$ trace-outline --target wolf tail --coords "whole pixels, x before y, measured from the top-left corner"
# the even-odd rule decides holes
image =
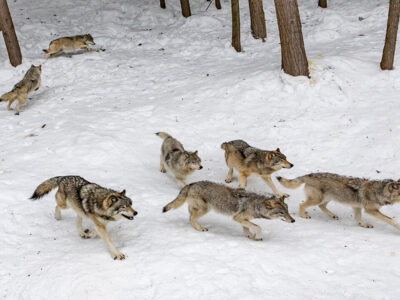
[[[168,133],[162,132],[159,132],[155,133],[155,134],[164,140],[165,139],[169,137],[171,137]]]
[[[57,176],[59,177],[54,177],[47,180],[40,184],[36,189],[30,199],[34,200],[38,199],[42,197],[48,193],[52,190],[58,187],[60,180],[63,177],[61,176]]]
[[[277,179],[284,187],[292,189],[295,189],[299,187],[304,183],[305,183],[303,179],[304,176],[298,177],[292,180],[288,179],[278,176]]]
[[[178,196],[171,202],[167,204],[167,205],[163,207],[163,214],[171,209],[175,209],[178,208],[184,204],[186,200],[189,190],[191,185],[186,185],[180,192]]]
[[[0,101],[11,101],[17,98],[17,93],[14,91],[9,92],[4,94],[0,97]]]

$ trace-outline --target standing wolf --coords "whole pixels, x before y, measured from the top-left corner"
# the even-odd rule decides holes
[[[338,219],[338,217],[326,208],[327,204],[332,200],[351,206],[354,212],[355,218],[359,226],[367,228],[372,228],[373,226],[363,221],[361,217],[362,210],[378,219],[387,223],[400,230],[400,225],[390,218],[386,216],[379,211],[380,207],[386,205],[390,205],[400,201],[400,180],[396,182],[392,180],[370,180],[362,178],[348,177],[330,173],[313,173],[290,180],[280,177],[277,178],[282,185],[288,188],[295,189],[305,183],[306,202],[300,204],[299,211],[300,218],[310,218],[305,209],[310,206],[318,205],[321,210],[331,218]]]
[[[279,191],[274,184],[271,178],[271,174],[283,168],[292,168],[293,164],[287,161],[285,156],[278,147],[275,151],[261,150],[251,146],[242,140],[233,140],[235,141],[226,142],[221,145],[221,147],[225,152],[225,157],[226,163],[229,169],[225,182],[229,183],[232,181],[233,169],[235,168],[239,174],[239,187],[245,188],[247,184],[247,177],[253,174],[260,176],[270,187],[275,194],[279,195],[290,196]]]
[[[52,55],[62,51],[69,50],[73,50],[80,49],[90,51],[89,45],[95,45],[93,38],[89,33],[84,35],[80,35],[68,37],[62,37],[54,40],[50,42],[48,49],[42,49],[45,53],[45,58],[49,58]]]
[[[207,231],[208,229],[201,226],[197,223],[197,219],[206,214],[211,208],[222,214],[233,216],[233,220],[241,224],[245,235],[249,238],[255,240],[262,240],[262,235],[261,228],[248,220],[256,218],[261,218],[272,219],[279,218],[287,222],[295,222],[288,212],[288,208],[284,201],[284,197],[279,198],[274,195],[265,196],[254,193],[247,192],[243,189],[235,189],[219,184],[207,181],[200,181],[185,186],[180,192],[176,199],[168,204],[163,208],[163,212],[180,207],[187,201],[191,224],[193,228],[199,231]],[[254,231],[253,234],[250,230]]]
[[[165,165],[173,173],[179,185],[182,187],[186,185],[185,180],[186,176],[190,175],[197,169],[199,170],[203,168],[201,165],[201,160],[197,154],[198,152],[197,150],[193,152],[186,151],[181,143],[168,134],[164,132],[159,132],[155,134],[164,140],[162,144],[161,150],[160,163],[160,171],[164,173],[166,172]]]
[[[15,84],[13,88],[9,93],[3,94],[0,98],[1,101],[8,101],[7,110],[11,110],[11,104],[16,100],[18,100],[18,104],[16,106],[16,115],[19,115],[20,111],[20,105],[25,104],[29,93],[35,91],[39,89],[41,81],[41,65],[37,66],[31,65],[30,69],[27,72],[22,80]]]
[[[82,217],[89,218],[94,224],[96,230],[106,244],[113,258],[121,260],[126,257],[115,247],[106,230],[106,226],[109,221],[115,221],[123,217],[132,221],[137,212],[131,208],[132,203],[131,199],[125,196],[125,190],[118,192],[100,186],[90,182],[79,176],[59,176],[48,179],[37,187],[31,198],[33,200],[38,199],[58,187],[56,198],[57,205],[55,209],[55,219],[61,220],[61,209],[66,209],[68,205],[77,213],[76,226],[81,237],[84,238],[91,238],[96,236],[96,232],[82,229]]]

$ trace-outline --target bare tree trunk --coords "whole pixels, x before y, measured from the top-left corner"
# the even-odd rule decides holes
[[[237,52],[241,52],[240,30],[240,15],[239,4],[239,0],[231,0],[232,16],[232,45],[235,49]]]
[[[380,66],[382,70],[392,70],[393,66],[395,51],[398,28],[400,11],[400,0],[390,0],[388,18],[386,34],[385,43],[384,47],[381,61]]]
[[[22,57],[14,27],[12,20],[6,0],[0,0],[0,20],[2,31],[10,61],[11,65],[15,67],[16,66],[22,63]]]
[[[297,0],[274,0],[276,11],[281,45],[282,67],[285,73],[295,76],[309,76],[308,63],[305,51],[300,18],[297,2]]]
[[[191,13],[189,0],[180,0],[182,12],[182,15],[186,18],[192,15],[191,14]]]
[[[166,5],[165,0],[160,0],[160,7],[164,9],[166,8]]]
[[[257,39],[261,38],[264,42],[267,35],[266,30],[265,17],[263,8],[263,4],[262,0],[249,0],[249,6],[251,22],[251,31],[254,38]]]
[[[319,0],[318,2],[318,6],[322,8],[327,8],[327,0]]]
[[[220,0],[215,0],[215,4],[217,9],[221,9],[222,8],[221,5]]]

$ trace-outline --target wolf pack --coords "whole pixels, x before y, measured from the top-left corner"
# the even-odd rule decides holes
[[[208,181],[202,181],[186,184],[186,177],[203,167],[197,151],[187,151],[179,141],[167,133],[158,131],[157,136],[163,139],[160,157],[160,171],[165,174],[167,170],[173,175],[181,189],[176,198],[162,208],[163,213],[180,207],[186,202],[188,206],[189,220],[193,228],[198,231],[209,230],[198,223],[198,219],[211,210],[228,216],[241,225],[245,236],[256,241],[262,240],[261,227],[250,221],[257,218],[270,219],[279,219],[293,224],[296,220],[289,214],[286,199],[289,195],[278,190],[270,176],[283,168],[291,169],[293,166],[279,148],[275,150],[264,150],[251,146],[243,140],[235,140],[222,143],[221,147],[225,154],[225,160],[228,170],[225,182],[229,184],[233,179],[234,170],[238,173],[238,188],[231,188],[226,185]],[[76,212],[76,227],[80,236],[85,239],[101,236],[113,259],[123,260],[126,256],[115,247],[106,229],[107,223],[124,218],[132,221],[138,213],[132,207],[132,200],[127,196],[125,190],[119,192],[88,181],[80,176],[58,176],[46,180],[38,186],[31,197],[32,201],[38,199],[55,189],[56,206],[54,216],[56,220],[61,220],[61,210],[71,208]],[[304,184],[305,200],[299,206],[299,217],[307,219],[311,218],[306,209],[312,206],[318,206],[322,212],[332,219],[338,219],[337,215],[330,211],[326,206],[331,200],[350,206],[353,210],[354,217],[358,225],[365,228],[374,228],[362,219],[362,211],[400,230],[400,225],[396,221],[380,212],[382,206],[395,204],[400,201],[400,180],[373,180],[339,175],[331,173],[311,173],[292,179],[288,179],[278,176],[277,181],[287,189],[296,189]],[[41,66],[32,65],[21,81],[16,84],[11,91],[1,96],[0,101],[8,101],[7,109],[11,110],[11,104],[17,99],[16,114],[20,114],[20,106],[26,102],[28,94],[40,88]],[[44,50],[46,59],[67,50],[99,51],[89,47],[95,44],[91,35],[87,34],[60,38],[51,42],[48,49]],[[246,191],[247,179],[251,175],[259,176],[269,186],[273,193],[260,194]],[[93,221],[94,230],[84,229],[82,225],[83,217]]]

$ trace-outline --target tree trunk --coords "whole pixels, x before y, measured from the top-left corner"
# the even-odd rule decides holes
[[[264,16],[263,4],[262,0],[249,0],[249,6],[251,22],[251,31],[254,38],[257,39],[261,38],[264,42],[267,35],[266,33],[265,14]]]
[[[276,10],[281,46],[282,68],[284,72],[293,76],[309,76],[308,63],[305,51],[300,18],[297,2],[297,0],[274,0]]]
[[[221,5],[220,0],[215,0],[215,4],[217,9],[221,9],[222,8]]]
[[[232,16],[232,46],[234,47],[237,52],[241,52],[240,31],[240,15],[239,4],[239,0],[231,0]]]
[[[166,5],[165,0],[160,0],[160,7],[164,9],[166,8]]]
[[[319,0],[318,2],[318,6],[322,8],[327,8],[327,0]]]
[[[393,66],[395,51],[398,28],[400,11],[400,0],[390,0],[388,18],[386,34],[385,43],[384,47],[381,61],[380,66],[382,70],[392,70]]]
[[[22,64],[22,57],[14,27],[12,20],[6,0],[0,0],[0,22],[4,39],[6,46],[10,62],[12,66],[16,66]]]
[[[191,14],[191,13],[189,0],[180,0],[182,12],[182,15],[186,18],[192,15]]]

